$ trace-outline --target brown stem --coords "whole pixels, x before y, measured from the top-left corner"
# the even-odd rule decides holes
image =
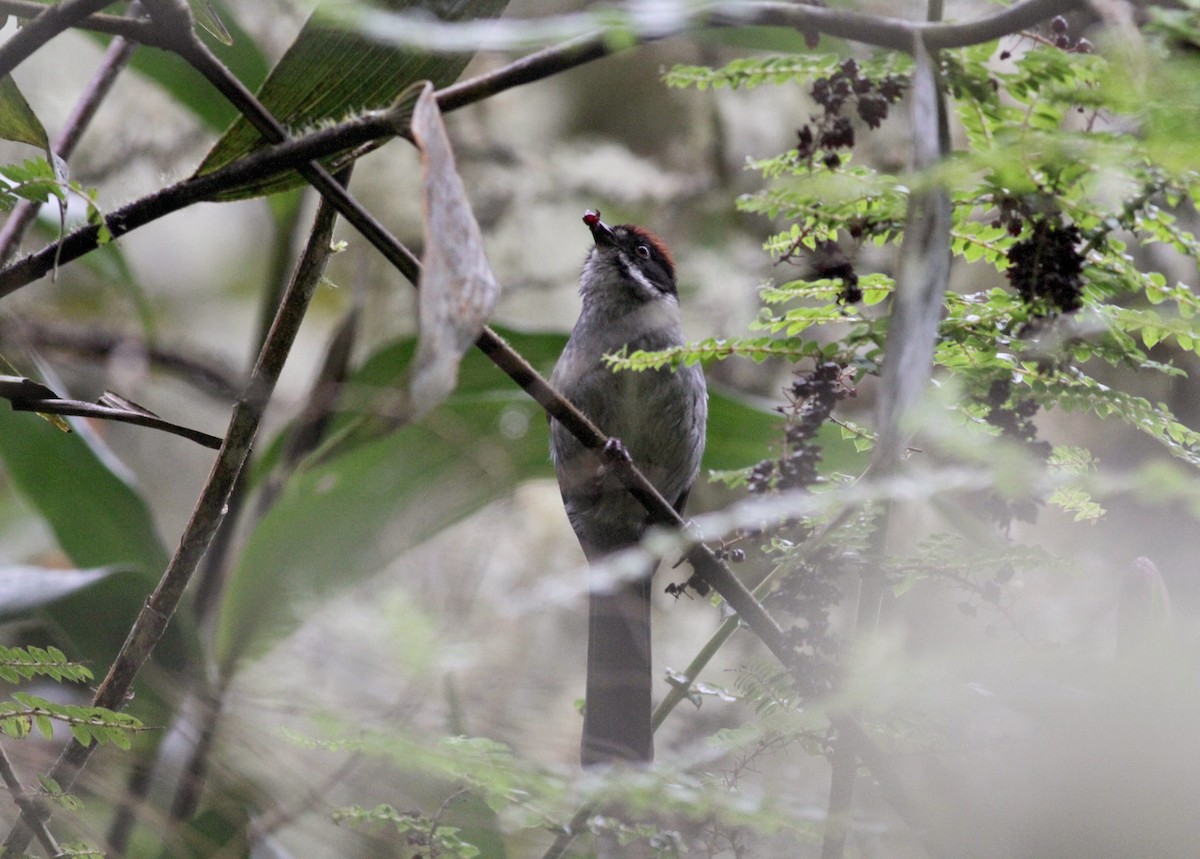
[[[23,817],[27,816],[33,823],[34,833],[50,857],[60,856],[61,850],[42,820],[36,814],[36,802],[31,795],[27,793],[20,781],[4,748],[0,746],[0,777],[9,791],[15,803],[21,811]]]

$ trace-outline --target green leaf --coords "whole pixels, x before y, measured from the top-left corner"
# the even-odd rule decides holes
[[[63,552],[82,570],[105,568],[119,570],[84,587],[62,593],[52,604],[35,595],[46,615],[69,642],[74,656],[89,662],[108,664],[126,637],[129,626],[169,561],[146,501],[128,479],[123,465],[83,422],[71,418],[72,433],[64,433],[35,414],[0,408],[0,458],[8,479],[30,503],[53,532]],[[154,657],[165,665],[178,668],[199,649],[187,612],[175,616]]]
[[[62,433],[36,414],[15,412],[0,407],[0,456],[11,480],[42,515],[55,534],[63,551],[81,568],[116,566],[140,570],[157,576],[165,568],[168,558],[145,500],[122,474],[123,466],[84,423],[72,420],[73,433]]]
[[[78,591],[88,588],[116,572],[115,567],[104,567],[88,569],[63,569],[29,566],[0,566],[0,622],[25,616],[31,611],[57,601]]]
[[[158,575],[166,567],[168,556],[144,498],[122,474],[124,467],[82,421],[72,421],[74,432],[62,433],[36,415],[0,408],[0,454],[9,478],[42,514],[63,550],[79,567],[122,566]]]
[[[27,144],[37,147],[48,153],[50,149],[50,143],[45,129],[9,74],[0,79],[0,138]]]
[[[314,13],[257,93],[261,102],[285,127],[302,129],[327,121],[338,121],[353,112],[387,107],[412,84],[429,79],[437,89],[455,81],[471,58],[467,55],[443,55],[375,43],[354,32],[328,27]],[[241,117],[223,135],[198,168],[197,175],[209,174],[263,146],[261,135]],[[495,17],[501,13],[509,0],[451,0],[436,4],[428,0],[393,0],[387,5],[394,11],[435,11],[443,20]],[[276,193],[303,183],[295,173],[271,178],[226,194],[220,199],[231,200]]]
[[[34,722],[39,732],[47,739],[53,739],[54,733],[53,721],[48,716],[42,715],[38,715],[34,718]]]

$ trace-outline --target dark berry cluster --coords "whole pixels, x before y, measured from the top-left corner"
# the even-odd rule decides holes
[[[842,110],[853,101],[858,116],[870,129],[878,128],[888,114],[890,105],[900,99],[908,82],[896,75],[889,75],[877,80],[863,76],[856,60],[846,59],[832,75],[815,80],[809,93],[824,112],[819,116],[810,117],[811,122],[798,129],[798,151],[800,159],[810,161],[823,150],[822,162],[831,169],[840,165],[841,159],[836,150],[852,148],[855,142],[853,121]]]
[[[777,410],[789,417],[785,432],[786,452],[780,459],[762,461],[753,468],[748,483],[749,491],[757,493],[806,488],[818,482],[818,469],[821,453],[815,437],[838,401],[855,393],[852,382],[852,371],[837,362],[821,362],[810,372],[799,372],[785,392],[788,402]]]
[[[861,300],[863,295],[858,276],[850,258],[836,242],[828,240],[818,244],[816,251],[811,257],[814,279],[841,279],[842,287],[837,300],[844,304],[853,304]],[[850,231],[852,238],[858,238],[866,227],[860,225],[856,236],[853,225]]]
[[[1084,259],[1077,247],[1081,239],[1080,231],[1075,225],[1063,225],[1058,217],[1044,216],[1034,221],[1028,237],[1015,243],[1008,251],[1009,266],[1006,275],[1023,300],[1037,311],[1044,307],[1050,313],[1075,311],[1082,306],[1082,275]]]
[[[1002,438],[1022,444],[1032,456],[1043,462],[1048,461],[1053,449],[1048,442],[1038,439],[1033,419],[1039,410],[1039,405],[1032,398],[1013,392],[1011,380],[1005,378],[994,380],[989,388],[986,400],[987,409],[986,420],[1000,429]],[[987,502],[988,511],[1002,527],[1006,527],[1014,520],[1032,523],[1036,521],[1039,499],[1032,498],[1003,499],[992,495]]]

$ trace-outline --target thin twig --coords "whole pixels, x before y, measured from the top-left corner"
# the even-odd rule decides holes
[[[30,411],[39,413],[82,417],[130,424],[158,430],[182,437],[210,449],[216,450],[221,447],[222,438],[168,421],[152,414],[80,401],[56,398],[35,400],[10,400],[13,411]]]
[[[37,817],[35,800],[26,791],[19,779],[5,749],[0,745],[0,776],[22,814],[34,822],[34,834],[50,857],[60,856],[61,850],[56,841],[41,819]]]

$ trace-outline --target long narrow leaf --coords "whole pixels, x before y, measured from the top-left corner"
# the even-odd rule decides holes
[[[457,79],[471,57],[467,55],[436,54],[373,43],[353,31],[328,27],[314,14],[270,74],[257,96],[267,109],[286,126],[302,129],[358,111],[390,106],[399,94],[416,82],[426,80],[441,88]],[[198,176],[210,173],[242,157],[262,145],[261,135],[247,122],[240,118],[213,147],[197,171]],[[501,13],[509,0],[453,0],[437,3],[426,0],[394,0],[389,5],[398,10],[426,10],[446,20],[493,17]],[[280,192],[303,182],[296,173],[232,191],[222,199],[238,199]]]

